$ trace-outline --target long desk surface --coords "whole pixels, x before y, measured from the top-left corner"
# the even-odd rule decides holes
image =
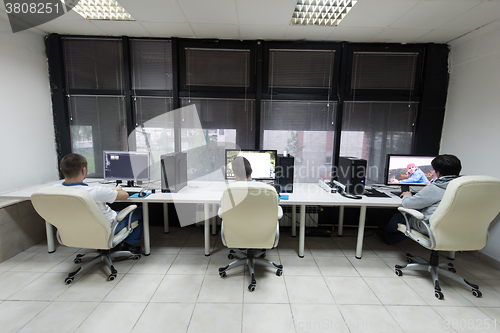
[[[347,198],[335,193],[328,193],[315,183],[296,183],[293,188],[293,193],[288,193],[288,199],[280,201],[280,205],[300,206],[299,221],[299,244],[298,253],[299,257],[304,257],[305,235],[305,207],[309,205],[332,206],[339,206],[339,235],[342,235],[343,215],[344,206],[360,207],[359,225],[356,252],[356,258],[361,259],[366,213],[366,207],[396,207],[401,205],[401,199],[395,196],[385,197],[368,197],[364,196],[358,200]],[[212,234],[216,229],[214,213],[218,210],[214,208],[219,204],[222,193],[227,185],[224,181],[191,181],[177,193],[162,193],[158,189],[155,193],[142,198],[129,198],[121,202],[142,203],[144,216],[144,251],[146,255],[150,255],[149,228],[149,214],[148,203],[163,203],[166,210],[168,203],[195,203],[204,204],[205,231],[205,255],[210,255],[210,220],[214,221]],[[58,180],[53,182],[34,186],[0,195],[5,198],[30,199],[32,193],[43,187],[52,186],[62,182]],[[46,222],[49,252],[53,252],[55,248],[53,236],[53,227]],[[295,209],[292,209],[292,235],[295,236],[296,230],[295,224],[296,220]],[[87,183],[92,186],[100,183],[100,179],[87,179]],[[168,220],[164,220],[165,230],[168,231]],[[210,213],[210,205],[215,206]]]

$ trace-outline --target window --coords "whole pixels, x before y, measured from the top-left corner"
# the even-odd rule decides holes
[[[331,50],[299,50],[271,49],[269,53],[269,87],[274,88],[329,88],[332,83],[332,79],[335,51]]]
[[[228,87],[243,87],[248,88],[250,85],[250,50],[226,49],[214,49],[186,48],[186,85],[191,86],[205,86]]]
[[[137,90],[173,90],[172,64],[172,46],[170,40],[142,40],[136,39],[131,41],[132,83],[132,89]]]
[[[294,157],[294,182],[316,182],[320,179],[330,179],[331,167],[331,160],[333,152],[334,124],[336,104],[325,101],[274,101],[268,100],[262,102],[261,130],[262,134],[262,149],[276,149],[280,155],[285,151]],[[326,163],[330,158],[330,164]]]
[[[70,96],[69,101],[70,125],[73,152],[81,154],[87,158],[89,174],[96,177],[103,177],[103,150],[117,151],[128,150],[126,119],[124,105],[124,97],[86,96]]]
[[[64,39],[64,51],[66,71],[66,81],[68,89],[90,89],[113,90],[123,90],[123,68],[122,45],[121,40],[96,39]]]
[[[188,166],[188,180],[198,179],[211,180],[223,180],[224,176],[222,171],[225,163],[225,148],[234,148],[253,149],[255,145],[255,100],[248,100],[185,98],[180,101],[183,107],[192,106],[192,112],[184,112],[181,124],[181,150],[187,152]]]
[[[383,176],[385,165],[385,154],[400,154],[411,153],[414,125],[418,103],[409,102],[346,102],[344,105],[342,125],[340,155],[361,158],[367,160],[367,183],[383,183]]]

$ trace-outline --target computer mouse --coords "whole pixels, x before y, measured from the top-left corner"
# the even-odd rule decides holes
[[[147,193],[145,191],[141,191],[138,195],[138,197],[142,197],[146,196]]]

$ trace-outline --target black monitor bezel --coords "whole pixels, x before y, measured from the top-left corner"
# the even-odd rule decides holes
[[[150,179],[150,154],[149,152],[139,151],[111,151],[105,150],[107,151],[103,151],[103,179],[106,181],[113,181],[117,180],[126,181],[149,181]],[[134,174],[134,178],[130,178],[106,177],[106,154],[110,154],[108,153],[117,153],[122,154],[137,155],[141,154],[142,155],[146,154],[147,156],[148,163],[147,172],[147,178],[135,178]]]
[[[235,178],[233,177],[228,177],[228,152],[270,152],[274,155],[275,167],[275,176],[274,178],[268,177],[270,178],[254,178],[252,175],[252,179],[256,180],[271,181],[275,181],[276,179],[276,170],[277,164],[276,166],[278,154],[277,156],[277,150],[271,149],[225,149],[225,154],[224,158],[225,160],[224,172],[224,176],[225,180],[235,180]]]
[[[429,184],[421,183],[390,183],[389,180],[389,162],[392,157],[410,157],[429,158],[434,159],[437,155],[415,154],[387,154],[386,156],[386,160],[384,174],[384,185],[390,186],[390,185],[394,186],[398,186],[405,187],[405,189],[411,186],[425,186]]]

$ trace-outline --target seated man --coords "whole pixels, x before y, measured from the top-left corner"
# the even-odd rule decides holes
[[[438,206],[450,181],[458,177],[461,170],[461,162],[455,155],[440,155],[432,160],[431,164],[436,173],[437,179],[414,195],[409,192],[405,192],[401,194],[402,198],[402,206],[406,208],[419,210],[424,216],[423,222],[411,217],[409,221],[411,228],[419,232],[428,235],[427,230],[421,223],[428,223],[430,217],[434,212]],[[387,225],[377,232],[384,240],[387,244],[394,244],[403,240],[407,237],[397,230],[399,223],[406,224],[403,214],[397,212],[391,219]]]
[[[65,179],[61,186],[70,186],[74,188],[88,191],[104,215],[109,219],[112,227],[117,223],[116,219],[117,213],[109,207],[108,203],[112,203],[117,200],[124,200],[128,198],[128,194],[119,186],[112,188],[101,186],[89,186],[83,182],[87,175],[87,161],[84,156],[72,153],[67,155],[61,160],[60,169]],[[132,221],[138,220],[139,224],[128,237],[124,240],[120,246],[120,250],[126,251],[130,251],[135,254],[140,254],[140,247],[133,246],[140,241],[143,227],[142,214],[142,208],[138,207],[132,214]],[[117,233],[128,225],[128,217],[123,219],[117,227],[115,231]]]
[[[394,179],[390,182],[397,183],[414,183],[429,184],[429,181],[422,170],[419,168],[413,163],[409,163],[407,166],[407,174],[409,178],[401,180],[398,180]]]
[[[251,176],[252,172],[251,164],[245,157],[239,156],[232,161],[232,170],[235,176],[236,181],[254,181]],[[283,216],[283,212],[282,208],[278,205],[278,220]],[[218,216],[222,218],[222,214],[221,203],[219,205]],[[279,203],[279,196],[278,201]]]

